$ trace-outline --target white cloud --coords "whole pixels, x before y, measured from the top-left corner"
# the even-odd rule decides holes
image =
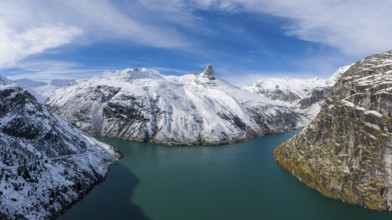
[[[0,25],[0,66],[10,66],[21,59],[33,54],[39,53],[44,51],[47,49],[54,48],[65,44],[70,42],[74,37],[81,34],[83,32],[81,30],[73,27],[61,27],[48,25],[44,25],[40,27],[29,28],[25,31],[20,32],[16,32]]]
[[[49,81],[53,79],[75,79],[88,78],[97,74],[101,73],[107,69],[100,68],[91,68],[83,66],[77,63],[64,61],[55,60],[33,61],[26,61],[24,60],[18,63],[18,68],[9,70],[7,77],[14,80],[15,79],[28,78],[34,80],[45,81]]]
[[[61,0],[46,1],[36,0],[2,0],[0,3],[0,67],[9,67],[26,57],[35,54],[40,53],[48,49],[62,46],[71,43],[78,44],[89,43],[104,40],[126,39],[135,43],[156,47],[163,47],[176,48],[186,50],[190,48],[189,43],[182,35],[172,28],[155,24],[144,18],[150,15],[136,16],[135,17],[131,7],[124,10],[109,0],[69,0],[65,1]]]
[[[219,0],[167,0],[163,2],[155,0],[141,0],[146,4],[154,5],[159,8],[163,3],[165,8],[171,7],[174,8],[190,9],[195,8],[205,10],[219,10],[231,12],[248,12],[269,14],[273,16],[282,17],[287,19],[286,30],[286,34],[306,41],[310,41],[324,44],[338,49],[342,52],[348,55],[362,56],[377,52],[382,52],[392,48],[392,14],[389,12],[392,7],[392,1],[388,0],[381,0],[376,2],[365,0],[311,0]]]
[[[88,44],[103,40],[122,40],[126,39],[134,43],[155,47],[172,48],[188,51],[197,50],[203,52],[204,48],[180,33],[185,32],[188,36],[196,31],[208,34],[211,30],[203,25],[205,21],[193,13],[194,9],[209,10],[219,10],[232,13],[261,13],[284,18],[286,34],[307,41],[317,42],[337,49],[342,53],[338,53],[325,60],[325,55],[306,61],[301,61],[305,72],[317,65],[322,69],[331,69],[330,65],[325,67],[326,62],[340,63],[336,60],[356,58],[376,52],[381,52],[392,48],[392,15],[389,11],[392,7],[392,0],[380,0],[376,2],[365,0],[266,0],[148,0],[122,1],[100,0],[53,0],[49,1],[35,0],[0,0],[0,68],[22,65],[21,60],[31,55],[41,53],[49,49],[59,47],[68,44]],[[76,67],[72,69],[76,74]],[[66,72],[62,68],[59,72]],[[208,50],[204,53],[210,54]]]
[[[344,53],[350,55],[368,55],[372,53],[385,51],[392,48],[392,17],[390,10],[392,7],[392,1],[386,0],[381,0],[376,2],[364,0],[347,0],[343,1],[337,0],[314,0],[310,1],[304,0],[282,0],[278,1],[268,0],[264,0],[262,4],[257,3],[257,1],[242,1],[246,9],[260,11],[289,19],[290,24],[287,28],[287,34],[298,37],[304,40],[318,42],[333,47],[337,48]]]
[[[164,1],[160,0],[138,0],[145,6],[151,8],[167,11],[176,11],[174,12],[183,11],[192,11],[193,9],[212,10],[222,10],[231,12],[235,12],[238,7],[238,2],[235,0],[168,0]]]

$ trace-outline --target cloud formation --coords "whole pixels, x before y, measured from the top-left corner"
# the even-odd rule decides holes
[[[37,27],[30,28],[24,31],[17,32],[9,29],[0,25],[0,66],[9,66],[13,64],[19,60],[30,55],[42,52],[48,49],[57,47],[68,43],[74,38],[82,33],[80,29],[73,27],[63,27],[48,25],[44,25]]]
[[[213,20],[214,16],[204,17],[200,11],[213,12],[208,14],[217,14],[228,13],[232,15],[248,13],[257,18],[267,15],[280,18],[275,25],[282,25],[283,33],[291,39],[301,39],[308,42],[315,42],[326,46],[328,52],[312,53],[308,56],[288,57],[296,60],[289,63],[299,72],[327,72],[319,70],[329,70],[345,62],[351,62],[363,56],[392,49],[392,16],[389,11],[392,6],[392,1],[382,0],[375,2],[364,0],[347,0],[343,1],[333,0],[219,0],[145,0],[123,1],[99,0],[53,0],[49,1],[35,0],[1,0],[0,5],[0,68],[25,68],[28,73],[31,66],[25,65],[29,60],[29,56],[67,45],[92,45],[101,41],[125,43],[129,41],[131,45],[146,47],[175,49],[178,54],[196,57],[192,62],[204,59],[221,58],[223,67],[227,59],[244,61],[247,56],[238,56],[235,50],[225,51],[225,43],[242,44],[241,40],[258,44],[259,35],[255,36],[246,30],[242,34],[240,23],[235,26],[222,20],[217,23]],[[79,67],[84,74],[86,65],[82,64],[71,68],[75,74]],[[46,59],[58,59],[46,56],[37,63],[44,65]],[[237,34],[226,42],[225,35]],[[240,65],[236,63],[226,65],[231,67]],[[255,55],[250,58],[255,59],[260,58]],[[63,69],[56,72],[65,73]],[[257,29],[254,24],[251,29]],[[70,59],[73,63],[79,61]],[[280,55],[279,62],[283,62]],[[48,70],[45,74],[50,75]]]
[[[275,1],[271,0],[264,0],[262,4],[258,4],[257,1],[242,1],[246,10],[259,11],[267,13],[276,16],[287,18],[290,22],[287,26],[287,34],[294,36],[307,41],[311,41],[320,43],[337,48],[345,54],[360,56],[392,49],[392,17],[390,11],[392,7],[392,2],[387,0],[382,0],[375,2],[363,0],[347,0],[343,1],[335,0],[315,0],[311,1],[301,0],[292,1],[288,0]]]
[[[69,43],[80,44],[86,44],[103,40],[108,40],[125,39],[135,43],[155,47],[162,47],[185,49],[189,48],[187,40],[179,33],[175,29],[150,22],[146,18],[150,15],[138,16],[134,16],[133,9],[137,10],[138,4],[126,4],[125,10],[111,0],[69,0],[65,1],[59,0],[48,1],[32,0],[4,0],[0,2],[0,48],[1,52],[0,59],[0,67],[8,67],[30,55],[40,53],[48,49],[59,47]]]
[[[102,73],[108,69],[98,67],[94,68],[84,66],[78,63],[71,62],[67,61],[51,60],[39,61],[27,61],[23,60],[18,63],[17,68],[13,68],[7,69],[8,74],[7,78],[14,80],[15,79],[27,78],[29,79],[48,82],[53,79],[75,79],[86,78],[91,77],[91,75]]]
[[[169,8],[179,10],[187,9],[192,10],[198,9],[203,10],[217,10],[226,11],[232,13],[241,12],[262,13],[286,19],[285,31],[287,35],[296,37],[303,40],[320,43],[335,48],[348,55],[362,56],[377,52],[381,52],[392,48],[392,17],[390,10],[392,7],[392,1],[386,0],[382,0],[375,2],[364,0],[314,0],[310,1],[306,0],[230,0],[168,0],[163,2],[155,0],[141,0],[144,4],[148,4],[153,7]]]

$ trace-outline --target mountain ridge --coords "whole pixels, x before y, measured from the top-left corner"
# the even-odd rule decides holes
[[[269,78],[261,79],[249,86],[244,87],[244,89],[257,94],[263,95],[273,100],[279,101],[291,106],[295,111],[306,116],[311,120],[315,118],[320,110],[322,102],[330,95],[333,86],[343,73],[347,71],[351,65],[353,64],[341,67],[327,79],[324,79],[317,77],[307,79],[291,78],[287,77],[283,78]]]
[[[108,72],[87,80],[79,80],[65,88],[56,91],[54,95],[48,99],[47,104],[52,110],[87,133],[118,137],[134,140],[177,145],[202,144],[217,144],[230,143],[269,133],[291,130],[303,126],[307,123],[306,119],[287,106],[267,98],[241,89],[216,78],[213,71],[212,66],[207,66],[205,72],[180,76],[171,76],[161,75],[156,71],[145,69],[127,69],[113,73]],[[88,105],[88,108],[81,106],[81,101]]]
[[[76,201],[85,195],[89,190],[106,176],[109,165],[118,159],[119,155],[109,146],[86,136],[76,129],[70,126],[58,116],[50,112],[27,91],[14,84],[7,84],[8,80],[0,79],[0,96],[2,101],[0,105],[0,178],[0,217],[7,219],[44,219],[53,218],[59,215]]]

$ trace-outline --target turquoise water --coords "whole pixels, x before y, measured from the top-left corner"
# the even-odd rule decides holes
[[[349,219],[362,220],[392,219],[392,213],[372,211],[327,198],[307,187],[280,167],[273,159],[273,149],[285,140],[293,136],[296,131],[253,139],[242,143],[229,145],[208,147],[172,147],[105,138],[101,140],[119,149],[124,156],[117,165],[112,166],[107,179],[59,219],[67,220],[72,219],[91,220],[108,219],[119,220],[123,219],[146,220],[230,220],[255,219],[278,220],[293,219],[304,220],[308,219],[323,220],[345,220]]]

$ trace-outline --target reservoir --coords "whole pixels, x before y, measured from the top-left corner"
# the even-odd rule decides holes
[[[289,132],[252,139],[245,142],[230,145],[214,146],[175,147],[133,142],[112,138],[100,138],[100,140],[122,151],[123,157],[118,164],[112,166],[106,180],[96,187],[84,198],[59,219],[66,220],[84,219],[101,220],[111,219],[116,220],[237,220],[243,219],[257,220],[261,219],[272,220],[301,220],[306,219],[331,220],[346,220],[350,219],[363,220],[392,219],[392,213],[372,211],[335,200],[327,198],[302,183],[278,165],[273,159],[273,149],[286,140],[295,135],[298,131]]]

